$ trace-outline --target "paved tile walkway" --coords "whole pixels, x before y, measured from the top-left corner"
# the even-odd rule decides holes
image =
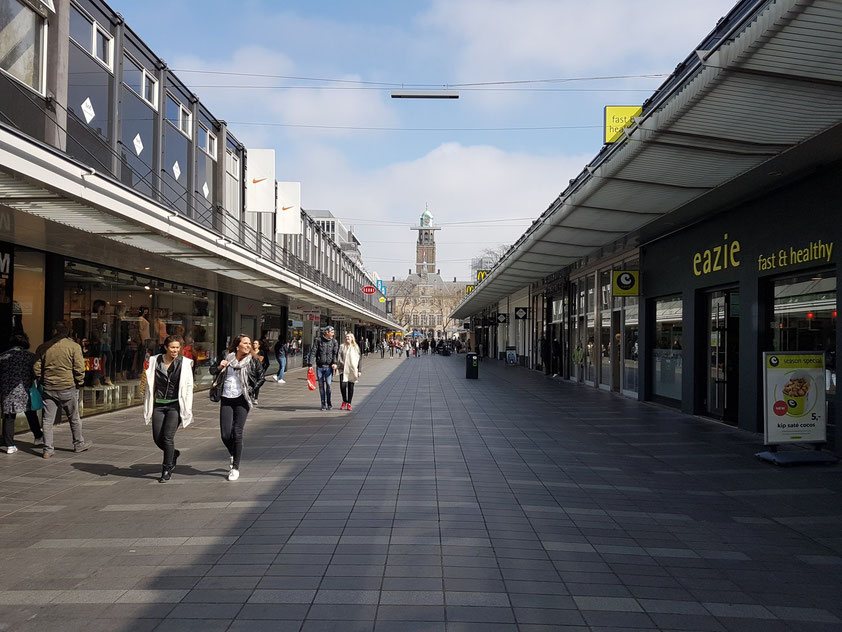
[[[71,453],[67,425],[58,429],[57,454],[50,462],[36,457],[22,436],[18,455],[0,455],[0,532],[6,541],[0,578],[0,629],[20,631],[329,631],[533,632],[559,630],[842,631],[842,467],[780,469],[756,461],[757,437],[670,411],[551,380],[533,372],[484,362],[480,381],[464,380],[464,356],[367,361],[353,413],[318,411],[318,397],[306,390],[302,372],[292,373],[287,385],[267,383],[260,399],[263,407],[249,417],[241,480],[227,483],[227,455],[217,436],[216,411],[203,394],[197,397],[197,423],[176,435],[183,457],[171,483],[158,485],[160,455],[135,409],[88,419],[85,434],[97,443],[89,453]]]

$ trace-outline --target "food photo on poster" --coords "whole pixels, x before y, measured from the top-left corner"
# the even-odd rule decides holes
[[[826,421],[824,356],[820,353],[764,353],[764,365],[765,401],[764,409],[765,425],[765,443],[769,445],[798,442],[803,443],[826,441]]]

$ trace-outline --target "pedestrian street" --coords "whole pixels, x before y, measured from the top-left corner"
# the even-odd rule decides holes
[[[82,454],[73,453],[67,423],[56,427],[55,457],[45,461],[34,452],[30,435],[19,436],[19,452],[1,459],[0,529],[7,543],[0,586],[0,631],[325,631],[546,632],[558,630],[842,631],[842,470],[836,466],[780,468],[757,461],[758,436],[492,361],[480,362],[478,380],[465,380],[465,355],[381,358],[375,353],[364,359],[352,412],[338,410],[338,384],[334,384],[334,410],[320,412],[318,392],[308,392],[304,370],[288,372],[285,385],[267,382],[246,425],[240,480],[227,482],[228,455],[219,438],[218,406],[197,392],[193,424],[175,435],[181,457],[170,482],[158,484],[161,456],[137,407],[84,419],[86,436],[95,446]]]

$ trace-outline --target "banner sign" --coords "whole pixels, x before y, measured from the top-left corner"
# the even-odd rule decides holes
[[[485,279],[490,271],[491,270],[487,270],[481,269],[476,271],[476,282],[478,283]]]
[[[277,182],[276,217],[276,233],[281,234],[300,234],[302,225],[301,218],[301,186],[300,182]]]
[[[766,445],[793,443],[826,443],[825,359],[823,353],[809,352],[763,352],[764,378],[764,441]]]
[[[639,271],[635,270],[616,270],[612,272],[612,296],[616,297],[621,296],[639,296]]]
[[[642,106],[605,106],[604,111],[604,142],[607,144],[613,143],[623,137],[623,129],[633,122],[633,118],[642,114]]]
[[[517,320],[524,320],[528,319],[528,307],[516,307],[514,311],[516,321]]]
[[[271,149],[249,149],[247,153],[246,184],[246,212],[275,213],[275,151]]]
[[[475,289],[475,285],[471,284],[467,284],[469,285],[466,285],[466,294],[469,294]]]

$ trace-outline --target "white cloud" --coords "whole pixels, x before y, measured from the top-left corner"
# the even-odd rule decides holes
[[[237,49],[226,59],[201,59],[195,56],[177,57],[174,67],[202,72],[179,72],[180,78],[198,93],[214,114],[231,122],[232,128],[238,129],[237,136],[248,146],[263,146],[283,130],[293,137],[305,135],[309,138],[327,137],[344,137],[352,132],[342,129],[326,129],[331,126],[360,127],[385,127],[397,125],[394,113],[385,103],[381,92],[372,90],[321,89],[272,89],[265,86],[298,84],[307,86],[307,82],[259,76],[264,75],[296,76],[303,74],[290,57],[283,52],[259,46],[248,46]],[[335,78],[351,81],[360,80],[359,76],[346,75]],[[313,128],[290,128],[283,125],[313,125]],[[254,123],[266,123],[262,127]]]
[[[434,0],[429,12],[419,18],[419,24],[434,33],[443,33],[454,45],[455,74],[463,81],[485,81],[512,78],[545,78],[549,76],[573,76],[620,68],[635,68],[646,72],[669,71],[694,48],[733,4],[733,0],[709,0],[705,2],[677,2],[673,0],[653,0],[641,6],[621,0],[600,0],[594,3],[575,0]]]
[[[588,156],[539,156],[505,151],[488,145],[466,146],[456,143],[445,143],[417,159],[395,163],[383,168],[367,170],[350,165],[340,153],[326,148],[311,148],[302,155],[302,197],[305,208],[330,210],[347,224],[356,226],[368,267],[386,277],[405,274],[413,262],[415,233],[410,230],[428,203],[437,223],[467,222],[500,219],[537,217],[566,186],[569,179],[580,172]],[[466,278],[469,272],[469,259],[488,245],[514,243],[532,219],[495,227],[487,225],[447,226],[437,234],[439,266],[444,276]]]

